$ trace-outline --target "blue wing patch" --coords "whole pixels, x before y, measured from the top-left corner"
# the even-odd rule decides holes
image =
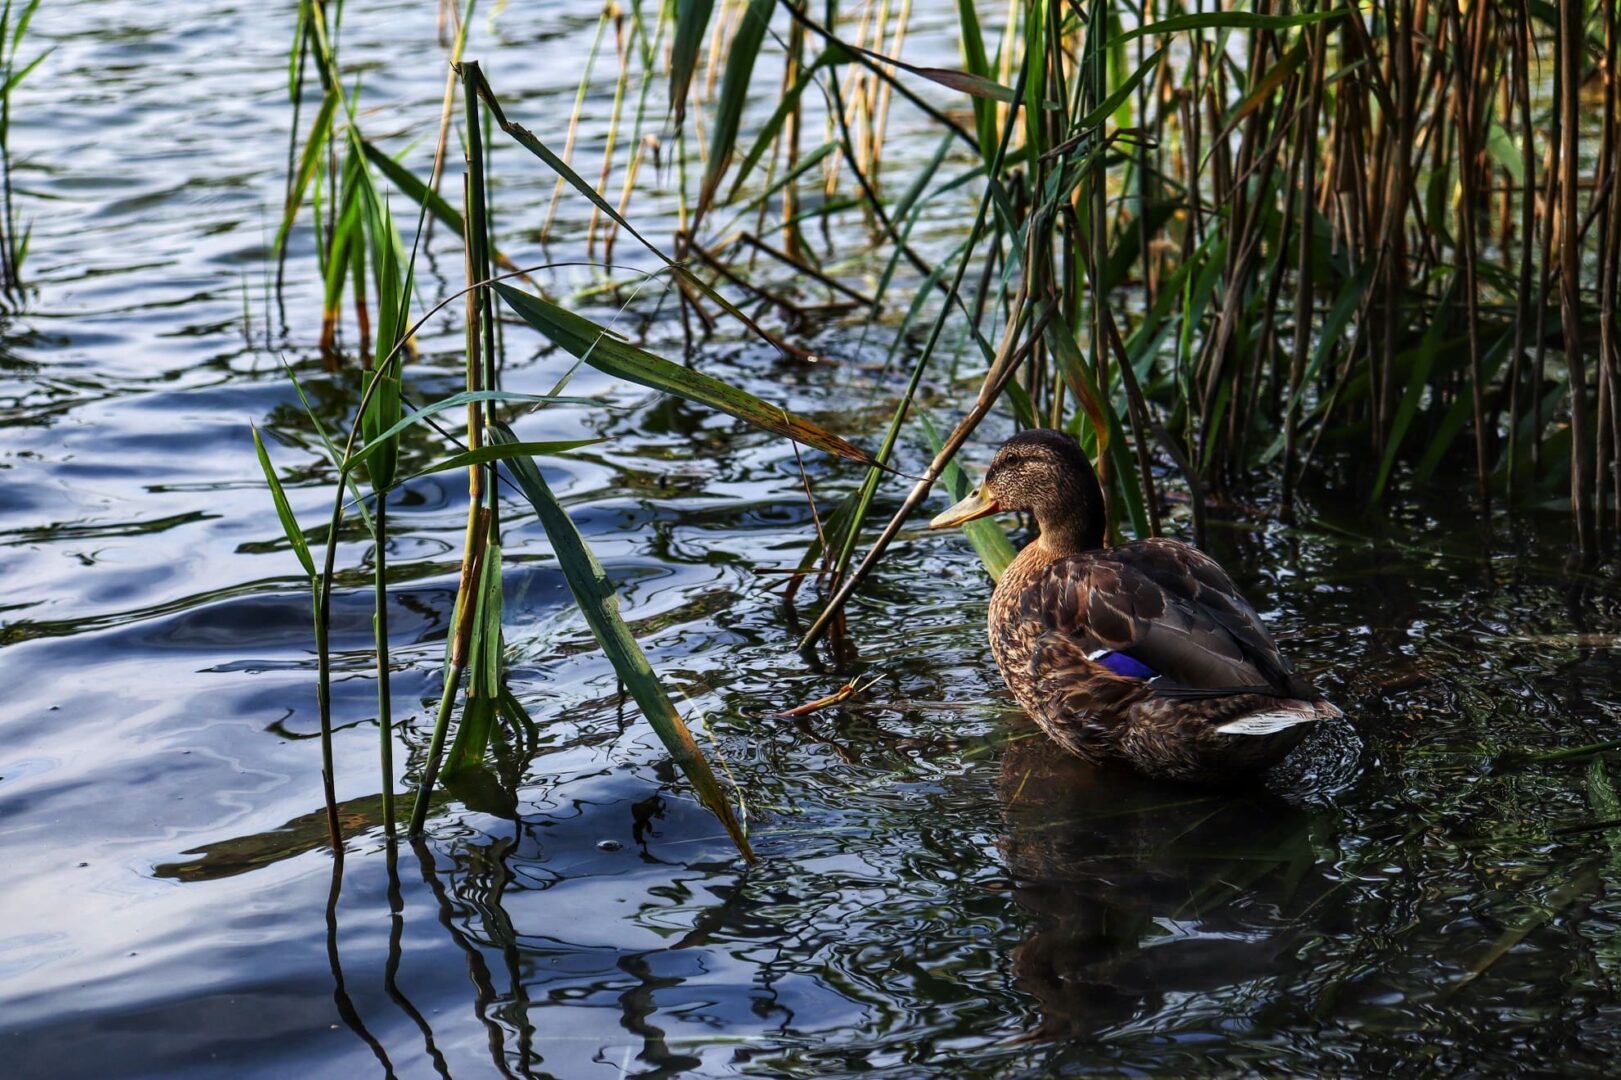
[[[1155,677],[1158,673],[1148,666],[1123,652],[1111,651],[1089,657],[1115,674],[1126,678],[1147,679]]]

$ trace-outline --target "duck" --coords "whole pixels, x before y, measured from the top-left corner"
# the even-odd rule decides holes
[[[995,513],[1021,511],[1033,515],[1039,534],[1018,553],[999,578],[989,604],[987,637],[1008,689],[1044,732],[1062,748],[1092,764],[1122,763],[1151,778],[1222,785],[1252,778],[1279,762],[1320,722],[1343,715],[1314,685],[1298,674],[1252,606],[1217,561],[1184,541],[1159,536],[1106,547],[1107,514],[1096,470],[1074,437],[1061,430],[1035,429],[1016,434],[998,449],[978,488],[930,522],[931,528],[952,528]]]

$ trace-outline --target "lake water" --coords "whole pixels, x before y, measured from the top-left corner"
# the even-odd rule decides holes
[[[7,319],[0,359],[0,854],[0,1046],[9,1076],[1005,1075],[1091,1072],[1604,1072],[1621,1052],[1621,834],[1575,829],[1596,819],[1588,758],[1503,769],[1500,758],[1618,737],[1615,589],[1567,573],[1564,515],[1484,519],[1453,484],[1378,522],[1327,482],[1307,489],[1297,525],[1279,523],[1265,491],[1213,508],[1209,544],[1350,722],[1323,732],[1254,796],[1217,795],[1085,769],[1032,732],[1001,685],[983,638],[989,584],[963,538],[909,529],[849,612],[853,657],[804,657],[774,569],[794,566],[813,527],[790,446],[698,408],[584,372],[570,387],[606,404],[554,407],[523,422],[534,437],[610,439],[545,468],[616,583],[635,633],[747,803],[758,864],[746,868],[627,700],[574,608],[543,532],[519,505],[507,513],[505,624],[514,689],[538,727],[493,755],[515,798],[438,805],[425,843],[389,851],[379,825],[368,540],[346,532],[334,616],[337,785],[350,846],[334,919],[322,804],[308,592],[272,512],[248,434],[259,423],[306,526],[325,520],[333,476],[280,364],[293,364],[327,426],[346,424],[356,377],[323,373],[311,233],[295,233],[284,308],[269,296],[266,257],[280,207],[287,141],[286,60],[295,5],[224,2],[196,10],[122,0],[46,3],[23,49],[56,48],[17,94],[13,137],[22,215],[34,224],[25,310]],[[392,620],[401,790],[421,767],[466,520],[461,476],[415,481],[391,512]],[[898,385],[880,370],[890,334],[832,322],[811,338],[835,362],[799,366],[725,335],[698,345],[692,361],[870,445]],[[360,123],[390,151],[433,133],[444,74],[432,3],[349,2],[345,62],[364,77]],[[470,46],[517,120],[559,145],[597,5],[488,4]],[[534,242],[552,186],[536,161],[502,145],[494,200],[504,246],[519,263],[586,260],[587,211],[568,196],[549,252]],[[461,381],[455,308],[426,330],[407,388],[417,402],[452,393]],[[543,392],[567,364],[520,327],[507,328],[507,386]],[[908,56],[951,64],[953,5],[933,4],[915,20]],[[680,356],[680,321],[648,289],[620,325]],[[580,153],[594,176],[613,87],[605,76],[590,96]],[[454,287],[462,258],[441,234],[423,266],[425,299]],[[851,704],[790,721],[774,713],[832,692],[856,674],[873,684]],[[900,166],[935,149],[897,105],[891,159]],[[822,497],[850,490],[858,471],[805,455]],[[651,237],[669,237],[668,191],[633,204]],[[941,251],[965,216],[945,205],[916,239]],[[595,280],[576,266],[546,280],[564,298]],[[444,448],[418,429],[408,452],[419,465]],[[928,447],[904,440],[902,467],[920,470]],[[934,386],[929,408],[949,422],[950,395]],[[622,238],[615,262],[647,265]]]

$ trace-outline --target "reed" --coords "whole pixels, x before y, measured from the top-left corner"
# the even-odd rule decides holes
[[[295,56],[323,89],[302,152],[292,152],[281,246],[307,195],[323,207],[328,327],[345,279],[369,328],[368,297],[388,290],[388,245],[366,242],[375,172],[419,207],[419,230],[436,220],[465,239],[469,335],[466,452],[446,458],[472,470],[468,543],[446,692],[415,815],[419,825],[452,721],[461,666],[473,672],[451,762],[475,762],[490,724],[507,722],[499,662],[499,485],[509,483],[546,525],[592,631],[700,795],[745,842],[719,787],[611,604],[611,588],[500,416],[518,397],[500,390],[495,301],[577,359],[632,382],[691,399],[865,466],[863,477],[808,538],[801,572],[819,567],[826,599],[804,642],[822,634],[938,480],[966,483],[953,457],[989,415],[1072,431],[1096,461],[1119,532],[1157,534],[1185,495],[1193,534],[1202,534],[1205,500],[1267,483],[1287,516],[1301,487],[1333,485],[1358,496],[1370,512],[1469,475],[1484,517],[1569,500],[1574,547],[1590,565],[1612,549],[1621,523],[1621,347],[1615,325],[1621,266],[1618,5],[1379,0],[1354,6],[1121,4],[1082,0],[955,4],[960,65],[920,66],[904,56],[916,4],[890,2],[846,9],[791,0],[605,5],[590,56],[613,34],[619,69],[595,185],[573,167],[587,71],[568,124],[537,132],[510,119],[476,63],[459,65],[469,188],[460,212],[425,182],[362,138],[336,73],[335,22],[319,0],[305,0]],[[889,336],[910,370],[873,455],[720,381],[636,348],[511,277],[484,208],[484,130],[529,152],[555,191],[543,230],[569,190],[590,202],[587,247],[623,235],[652,254],[676,289],[689,336],[731,320],[793,361],[810,356],[797,334],[839,317]],[[647,153],[672,156],[678,206],[670,255],[631,222]],[[928,441],[936,455],[882,528],[871,520],[901,445]],[[387,406],[385,372],[410,350],[391,322],[358,416]],[[883,150],[899,116],[938,133],[936,153],[908,161]],[[918,240],[943,213],[969,223],[943,252]],[[342,450],[344,481],[389,435],[377,430]],[[988,523],[974,539],[992,569],[1009,549]],[[386,479],[372,488],[377,528],[386,530]],[[934,429],[917,406],[926,387],[940,400]],[[667,128],[647,130],[662,85]]]
[[[1021,426],[1066,426],[1098,460],[1114,515],[1138,536],[1155,532],[1166,509],[1154,473],[1167,473],[1191,496],[1196,533],[1206,498],[1275,478],[1287,513],[1300,483],[1350,487],[1373,513],[1457,468],[1472,471],[1484,517],[1495,501],[1514,511],[1568,498],[1575,546],[1589,565],[1612,550],[1621,516],[1615,313],[1621,269],[1616,3],[1523,4],[1391,1],[1352,5],[1122,5],[1093,0],[1015,0],[1001,26],[986,32],[981,4],[957,3],[961,68],[920,67],[900,55],[906,9],[876,4],[823,17],[799,0],[751,3],[727,50],[717,96],[679,44],[703,39],[711,6],[677,4],[669,93],[675,124],[707,123],[710,139],[682,249],[701,255],[710,285],[736,284],[758,241],[731,226],[704,228],[729,206],[750,213],[775,161],[803,159],[798,133],[824,127],[822,176],[789,177],[778,201],[797,207],[796,189],[820,185],[823,235],[869,235],[873,259],[891,248],[868,314],[876,326],[908,261],[919,285],[895,336],[900,348],[928,293],[938,309],[877,457],[887,461],[902,428],[916,423],[915,398],[941,334],[991,369],[1022,344],[1027,358],[993,405]],[[872,472],[813,546],[833,544],[832,599],[806,640],[816,637],[851,590],[856,550],[882,476]],[[943,151],[909,176],[878,175],[886,119],[902,108],[938,127]],[[947,258],[926,266],[907,243],[925,213],[978,191],[982,215]],[[770,282],[749,281],[756,295],[789,295],[828,279],[802,217],[784,220],[786,258]],[[748,74],[771,50],[785,78],[779,106]],[[869,547],[868,568],[901,524],[894,519]]]
[[[25,35],[41,0],[27,0],[19,6],[12,0],[6,0],[0,10],[0,290],[15,295],[22,286],[21,267],[27,255],[30,230],[19,226],[14,203],[15,192],[9,139],[12,114],[12,96],[17,86],[33,72],[52,50],[47,49],[25,62],[19,55]]]
[[[392,708],[388,651],[387,499],[391,491],[429,473],[465,468],[469,477],[469,509],[461,576],[447,649],[444,684],[419,778],[408,831],[415,838],[424,832],[436,783],[479,785],[486,748],[498,722],[520,732],[533,724],[506,683],[502,649],[501,483],[527,502],[546,531],[580,611],[624,685],[704,802],[718,817],[746,858],[753,858],[742,823],[674,704],[620,616],[611,582],[533,462],[536,455],[565,453],[601,440],[521,441],[508,427],[500,407],[548,403],[599,404],[586,398],[508,392],[500,388],[501,343],[493,304],[496,299],[580,361],[634,383],[710,406],[815,448],[870,464],[874,458],[817,425],[726,383],[620,342],[599,325],[509,283],[544,266],[498,274],[487,196],[485,126],[493,125],[548,163],[617,227],[658,253],[640,233],[540,140],[507,119],[476,63],[467,62],[448,85],[433,175],[422,183],[379,154],[354,125],[354,103],[336,92],[331,116],[344,116],[342,174],[344,238],[332,251],[327,269],[347,266],[357,304],[376,307],[356,323],[374,328],[375,354],[360,378],[354,416],[341,448],[327,436],[306,401],[306,411],[338,471],[324,557],[318,566],[257,429],[253,437],[279,520],[312,587],[324,782],[330,840],[340,858],[343,848],[336,796],[328,632],[338,539],[351,507],[372,535],[380,746],[385,834],[394,836]],[[400,374],[421,323],[458,298],[466,305],[466,391],[405,411]],[[461,231],[466,287],[409,323],[414,265],[430,214]],[[408,477],[398,474],[400,438],[411,427],[425,423],[446,436],[433,417],[452,408],[466,408],[466,432],[457,449]],[[464,107],[464,198],[459,214],[435,193],[458,87]],[[407,253],[374,173],[375,168],[418,202],[417,239]],[[671,274],[692,290],[745,319],[735,307],[681,266],[659,253]],[[335,340],[331,302],[323,316],[323,345]],[[369,500],[357,488],[362,476],[370,489]]]

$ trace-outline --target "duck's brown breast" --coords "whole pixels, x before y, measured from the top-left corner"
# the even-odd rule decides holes
[[[1045,628],[1030,619],[1021,606],[1021,596],[1054,561],[1037,542],[1026,546],[1006,568],[993,593],[988,614],[988,637],[993,655],[1009,688],[1024,707],[1034,715],[1039,713],[1038,703],[1032,700],[1030,683],[1031,662],[1035,641]]]

